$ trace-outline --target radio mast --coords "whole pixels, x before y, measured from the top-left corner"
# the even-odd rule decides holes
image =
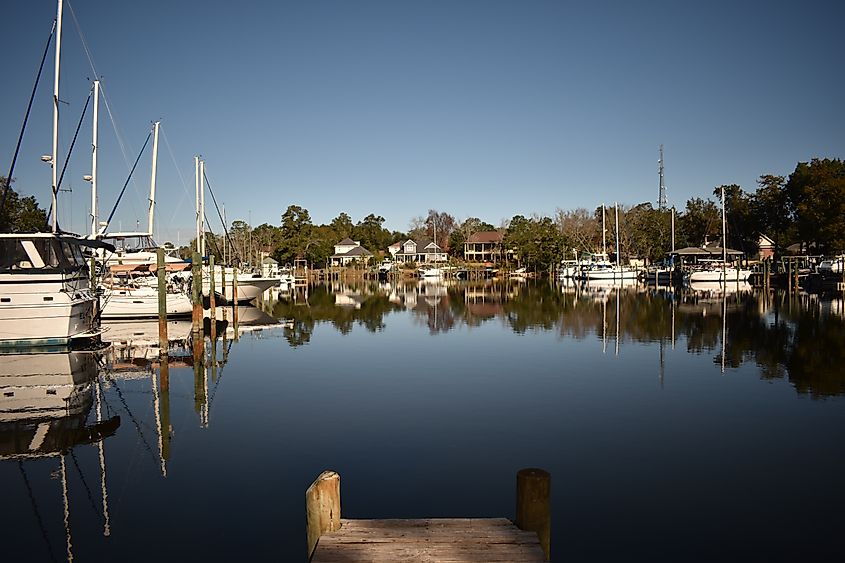
[[[659,189],[658,208],[663,212],[667,207],[667,201],[666,188],[664,182],[664,170],[663,147],[662,143],[659,148],[658,172],[659,176]]]

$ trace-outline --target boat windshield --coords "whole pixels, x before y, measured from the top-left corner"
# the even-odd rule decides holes
[[[13,272],[27,270],[69,270],[77,268],[85,262],[80,247],[55,238],[45,238],[35,237],[30,239],[24,238],[6,238],[0,239],[0,272]]]

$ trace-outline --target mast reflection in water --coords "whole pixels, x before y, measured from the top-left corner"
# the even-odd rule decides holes
[[[750,287],[653,288],[635,284],[571,285],[520,280],[511,282],[362,284],[339,283],[271,291],[256,306],[222,311],[197,334],[187,325],[170,325],[166,357],[157,345],[157,329],[136,323],[111,327],[113,346],[100,354],[5,355],[0,370],[5,386],[40,396],[39,408],[4,405],[2,479],[6,494],[0,513],[9,542],[3,557],[16,561],[73,561],[303,560],[303,491],[324,468],[344,475],[344,514],[350,517],[512,516],[512,478],[518,468],[538,465],[552,472],[552,536],[555,558],[578,561],[823,559],[841,549],[845,436],[845,320],[841,298],[754,292]],[[48,396],[45,385],[52,376],[63,382]]]

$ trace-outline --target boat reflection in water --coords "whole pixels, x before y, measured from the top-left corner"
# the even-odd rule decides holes
[[[120,416],[103,419],[101,404],[101,391],[98,379],[98,356],[93,352],[74,352],[7,354],[0,356],[0,461],[5,462],[17,462],[28,488],[30,488],[29,463],[54,458],[59,460],[58,473],[61,481],[67,560],[73,559],[66,457],[71,456],[77,465],[74,449],[80,445],[97,444],[99,461],[103,524],[103,534],[108,536],[110,532],[103,440],[114,434],[120,425]],[[31,489],[30,495],[37,519],[43,521]],[[92,405],[97,408],[94,421],[88,421]],[[33,468],[36,473],[43,473],[43,465],[37,465]],[[54,557],[48,541],[47,545],[51,560]],[[46,539],[46,530],[41,529]]]

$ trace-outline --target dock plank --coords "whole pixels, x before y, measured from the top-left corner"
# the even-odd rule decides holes
[[[503,518],[479,519],[475,518],[459,519],[435,519],[341,520],[341,529],[324,534],[320,538],[312,558],[312,563],[349,563],[363,561],[377,562],[386,561],[402,562],[409,561],[454,563],[479,561],[498,562],[543,562],[544,556],[537,534],[520,530],[508,520]]]

